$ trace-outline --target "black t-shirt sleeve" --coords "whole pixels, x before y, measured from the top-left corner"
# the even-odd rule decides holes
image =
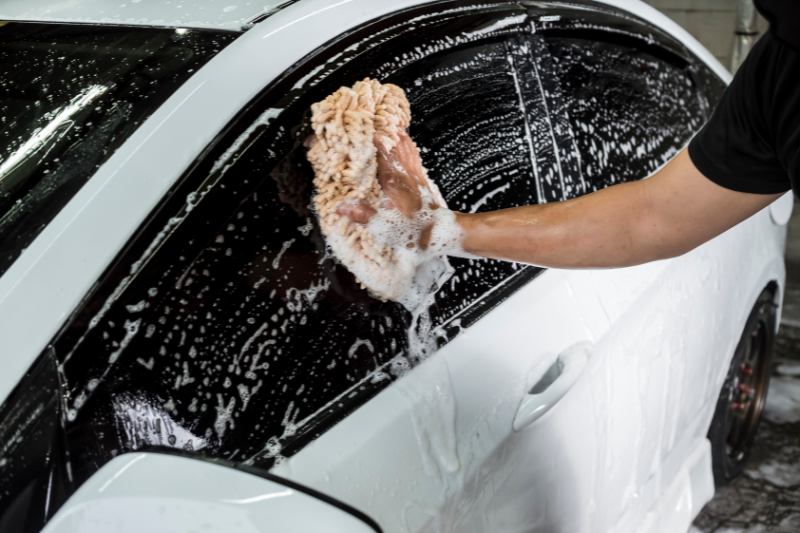
[[[771,34],[766,34],[751,51],[720,100],[710,119],[691,141],[688,148],[691,160],[702,174],[718,185],[735,191],[762,194],[771,194],[789,191],[792,186],[787,169],[778,158],[774,128],[770,126],[773,91],[779,65],[780,45]]]

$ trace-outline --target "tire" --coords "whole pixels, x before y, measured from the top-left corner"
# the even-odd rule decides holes
[[[773,294],[765,289],[759,297],[748,319],[720,393],[716,409],[708,434],[712,450],[712,466],[716,487],[725,486],[741,474],[749,455],[765,403],[770,380],[776,325],[776,306]]]

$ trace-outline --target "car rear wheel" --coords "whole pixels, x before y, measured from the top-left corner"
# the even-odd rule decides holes
[[[720,393],[718,402],[708,435],[712,448],[712,466],[716,486],[725,486],[741,474],[749,456],[766,400],[770,377],[776,325],[776,308],[771,291],[765,290],[758,299],[748,319]]]

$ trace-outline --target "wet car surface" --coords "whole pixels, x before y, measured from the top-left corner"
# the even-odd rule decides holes
[[[780,327],[776,340],[775,353],[772,369],[772,380],[763,419],[759,427],[750,457],[743,475],[728,486],[718,489],[713,499],[703,510],[694,523],[696,530],[705,533],[714,533],[720,531],[740,532],[759,531],[766,533],[780,533],[794,531],[800,527],[800,480],[797,467],[799,457],[797,444],[800,440],[800,407],[798,391],[800,386],[800,293],[800,215],[795,211],[788,225],[786,258],[787,274],[787,287]]]
[[[153,36],[160,43],[151,54],[175,61],[175,80],[157,111],[150,107],[119,147],[97,139],[109,151],[70,181],[74,198],[54,188],[50,224],[14,223],[31,237],[10,244],[0,310],[7,315],[37,313],[24,283],[53,283],[69,269],[81,245],[55,233],[74,224],[110,225],[107,235],[89,235],[99,252],[85,255],[96,273],[43,320],[44,346],[34,346],[5,322],[15,347],[32,355],[25,376],[6,386],[1,421],[4,521],[37,532],[79,488],[127,454],[177,451],[201,461],[216,460],[279,475],[362,510],[387,531],[633,530],[664,519],[686,527],[713,492],[706,432],[743,323],[762,290],[779,303],[783,278],[781,251],[785,230],[768,211],[683,258],[614,272],[566,272],[491,260],[451,259],[455,271],[428,312],[415,316],[396,303],[375,301],[328,251],[311,207],[313,177],[302,142],[310,132],[308,107],[343,85],[368,76],[403,87],[412,106],[411,136],[451,208],[473,212],[568,199],[618,183],[646,177],[675,155],[709,117],[726,81],[695,48],[642,17],[599,3],[540,4],[451,2],[375,8],[360,22],[327,31],[290,58],[269,53],[308,23],[310,29],[336,3],[298,2],[243,29],[114,27],[122,40]],[[47,186],[50,174],[70,169],[63,161],[80,142],[64,143],[65,156],[50,150],[28,182]],[[103,104],[85,101],[84,132],[104,131],[88,113],[109,114]],[[110,209],[122,196],[139,211],[100,218],[91,209]],[[688,513],[672,516],[669,505],[694,493]],[[48,35],[76,31],[66,23],[38,24]],[[148,158],[150,139],[175,155]],[[564,393],[533,408],[556,381]],[[21,189],[11,205],[35,203],[36,195]],[[30,22],[12,22],[0,30],[29,32]],[[206,111],[218,124],[185,121]],[[159,70],[136,55],[132,69]],[[194,94],[207,94],[204,106],[190,103]],[[169,126],[181,135],[157,138]],[[60,250],[39,242],[68,242]],[[125,105],[113,97],[106,107]],[[50,275],[37,273],[51,263]]]

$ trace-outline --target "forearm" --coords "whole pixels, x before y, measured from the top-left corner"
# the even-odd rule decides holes
[[[463,248],[467,252],[479,256],[560,268],[603,268],[629,266],[667,257],[669,252],[653,233],[641,230],[648,225],[644,194],[640,181],[616,186],[579,198],[563,202],[514,208],[479,214],[457,214],[457,221],[464,230]]]
[[[481,256],[559,268],[606,268],[630,266],[683,254],[727,230],[767,206],[782,194],[764,195],[736,192],[715,184],[699,173],[685,149],[653,176],[648,179],[614,186],[576,199],[558,203],[522,207],[481,214],[458,214],[457,221],[464,230],[463,248],[466,252]]]
[[[427,253],[461,255],[467,254],[557,268],[609,268],[630,266],[681,255],[725,231],[767,206],[783,194],[762,195],[738,192],[717,185],[701,174],[691,161],[686,149],[648,179],[616,185],[582,197],[563,202],[521,207],[480,214],[456,213],[455,221],[450,210],[431,215],[431,209],[422,209],[425,183],[413,172],[413,164],[400,165],[397,154],[379,153],[379,176],[389,207],[378,209],[364,205],[341,204],[338,212],[356,223],[368,225],[379,210],[398,210],[411,222],[418,216],[424,216],[399,234],[400,241],[388,245],[413,250],[416,244]]]

